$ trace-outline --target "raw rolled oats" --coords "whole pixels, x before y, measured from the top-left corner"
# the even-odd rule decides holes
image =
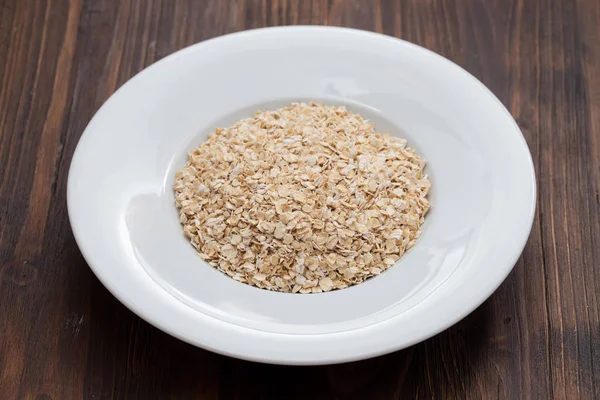
[[[429,205],[426,197],[431,184],[423,170],[425,163],[404,140],[376,132],[372,123],[342,107],[300,103],[272,111],[259,112],[227,129],[218,129],[197,149],[189,153],[189,161],[176,175],[174,190],[184,234],[208,263],[238,281],[265,289],[297,293],[315,293],[345,288],[378,274],[391,266],[415,243]]]

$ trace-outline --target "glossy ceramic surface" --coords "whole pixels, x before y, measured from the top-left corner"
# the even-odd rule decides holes
[[[316,364],[349,361],[385,353],[414,344],[452,325],[484,301],[510,272],[524,246],[531,227],[535,203],[535,178],[530,155],[521,133],[506,109],[481,83],[450,61],[412,44],[382,35],[341,28],[309,27],[284,27],[242,32],[203,42],[167,57],[134,77],[110,98],[91,121],[79,142],[70,170],[68,190],[69,213],[75,236],[84,256],[106,287],[135,313],[166,332],[201,347],[240,358],[287,364]],[[268,292],[238,283],[204,263],[182,235],[171,188],[175,171],[185,164],[186,152],[196,147],[216,127],[229,125],[255,111],[307,100],[343,105],[375,122],[376,129],[406,138],[429,162],[427,170],[433,185],[430,197],[432,207],[417,245],[385,273],[362,284],[339,291],[310,295],[298,295]]]

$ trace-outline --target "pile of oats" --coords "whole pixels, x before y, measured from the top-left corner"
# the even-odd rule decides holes
[[[415,243],[429,205],[426,197],[431,183],[423,172],[425,162],[401,139],[375,132],[373,124],[342,107],[300,103],[272,111],[259,112],[227,129],[218,129],[197,149],[189,153],[189,161],[176,175],[174,187],[184,234],[208,263],[238,281],[265,289],[297,293],[313,293],[348,287],[380,273],[395,263],[401,255]]]

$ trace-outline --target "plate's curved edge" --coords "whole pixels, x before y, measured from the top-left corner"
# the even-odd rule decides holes
[[[537,191],[535,170],[533,160],[526,141],[516,122],[504,105],[483,83],[455,63],[436,53],[412,43],[396,38],[376,33],[348,28],[313,26],[295,26],[286,27],[263,28],[239,32],[206,40],[178,51],[158,61],[136,75],[119,88],[115,93],[120,91],[139,75],[151,68],[155,68],[178,57],[184,56],[188,52],[196,50],[201,46],[221,40],[231,40],[241,36],[260,34],[266,31],[281,30],[314,30],[346,32],[357,35],[365,35],[396,42],[416,50],[429,53],[442,60],[474,81],[490,96],[494,99],[512,123],[528,158],[529,170],[530,197],[528,229],[522,231],[520,251],[514,256],[510,267],[505,269],[502,278],[497,281],[495,287],[489,286],[487,290],[481,292],[476,300],[468,307],[448,318],[431,331],[403,344],[383,347],[376,351],[358,351],[352,354],[318,359],[291,359],[288,354],[277,357],[260,356],[251,351],[247,352],[230,351],[212,346],[206,342],[186,336],[168,326],[161,325],[157,318],[134,305],[132,301],[114,288],[105,278],[99,269],[93,265],[85,248],[83,237],[73,221],[73,167],[79,161],[78,153],[84,145],[86,138],[84,130],[73,155],[69,169],[67,187],[67,203],[68,213],[75,239],[84,258],[94,273],[102,283],[121,303],[150,324],[183,341],[216,353],[251,361],[279,364],[296,365],[316,365],[340,363],[354,361],[377,356],[406,348],[429,338],[441,332],[461,320],[482,304],[501,285],[513,268],[525,247],[533,226],[535,215]],[[282,334],[267,333],[267,336],[277,337]],[[336,336],[335,332],[326,336]],[[162,290],[158,284],[154,283],[158,288]]]

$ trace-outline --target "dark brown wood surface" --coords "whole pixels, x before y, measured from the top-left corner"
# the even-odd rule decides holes
[[[237,0],[0,0],[0,399],[251,399],[255,398],[366,399],[600,399],[600,1],[596,0]],[[425,342],[387,356],[344,365],[317,367],[286,367],[256,364],[216,355],[181,342],[147,324],[114,299],[92,273],[81,256],[69,226],[65,196],[68,168],[77,142],[88,121],[107,98],[130,77],[153,62],[188,45],[233,31],[283,24],[320,24],[350,26],[397,36],[435,51],[458,63],[486,84],[510,110],[524,133],[535,162],[539,187],[537,215],[527,247],[510,276],[493,296],[463,321]]]

